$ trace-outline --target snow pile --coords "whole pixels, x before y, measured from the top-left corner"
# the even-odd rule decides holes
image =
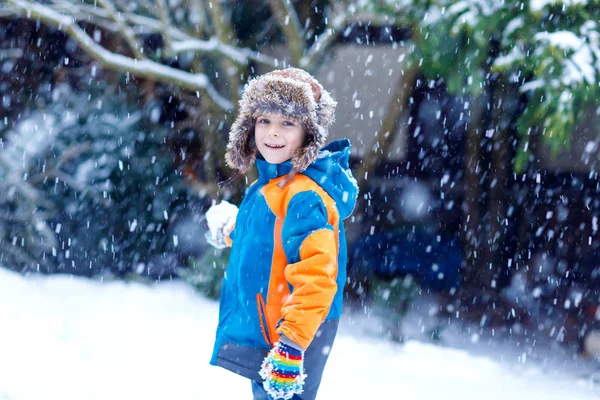
[[[31,276],[25,278],[0,268],[0,342],[0,400],[171,399],[251,399],[250,382],[223,369],[209,366],[217,318],[218,303],[201,298],[182,282],[169,282],[148,286],[137,283],[104,282],[61,276]],[[475,356],[464,350],[450,349],[413,341],[401,346],[361,334],[346,321],[342,326],[323,380],[319,399],[360,398],[494,400],[532,400],[597,399],[600,392],[591,382],[564,372],[556,376],[529,362],[514,372],[511,367],[487,357]]]

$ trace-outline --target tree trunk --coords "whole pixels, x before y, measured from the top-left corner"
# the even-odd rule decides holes
[[[462,207],[463,214],[462,237],[465,260],[464,281],[467,286],[481,287],[489,283],[485,279],[479,259],[481,256],[480,251],[480,199],[481,191],[480,176],[482,168],[481,163],[481,140],[484,129],[483,117],[485,112],[485,95],[473,99],[470,108],[471,114],[465,144],[465,163],[464,172],[465,176],[464,187],[464,199]]]
[[[492,289],[498,287],[500,275],[506,261],[504,255],[506,225],[504,222],[506,218],[506,201],[505,194],[508,190],[507,185],[508,182],[507,177],[509,169],[509,161],[508,136],[506,130],[500,126],[501,112],[501,104],[495,104],[493,112],[494,113],[493,124],[490,130],[493,132],[492,143],[492,164],[491,168],[492,178],[489,191],[489,222],[486,230],[487,238],[487,242],[484,247],[486,254],[484,258],[489,269],[484,270],[490,272],[485,280],[491,282]]]

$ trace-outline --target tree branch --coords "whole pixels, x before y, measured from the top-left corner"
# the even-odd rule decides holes
[[[167,5],[165,4],[165,0],[155,0],[158,7],[158,12],[161,23],[163,37],[165,42],[165,46],[167,51],[167,56],[171,56],[173,47],[172,45],[172,41],[170,36],[169,31],[170,24],[168,16]]]
[[[280,64],[273,58],[246,48],[241,48],[221,43],[216,37],[209,40],[202,40],[194,38],[181,30],[171,26],[168,30],[171,38],[178,40],[173,42],[173,54],[176,55],[185,52],[203,53],[227,57],[238,63],[247,64],[252,60],[270,66],[276,67]],[[79,4],[75,5],[69,2],[58,1],[54,10],[69,14],[76,20],[88,22],[103,28],[112,33],[121,33],[118,25],[111,20],[107,12],[103,9]],[[162,28],[161,22],[153,18],[123,12],[122,16],[125,22],[135,25],[134,34],[146,34],[154,32],[161,32]],[[25,13],[20,10],[8,9],[5,16]]]
[[[209,54],[220,55],[229,58],[235,62],[243,64],[248,64],[249,60],[276,67],[278,64],[274,58],[264,55],[246,48],[240,48],[223,43],[214,37],[208,40],[202,40],[195,38],[180,30],[171,26],[168,30],[170,37],[178,41],[173,42],[173,55],[187,52],[204,53]],[[152,28],[146,33],[155,32],[160,32],[162,28],[161,22],[153,18],[133,14],[125,13],[123,15],[126,21],[135,25],[139,32],[137,33],[144,33],[144,28]],[[76,19],[85,20],[89,20],[90,15],[95,15],[103,19],[108,17],[100,9],[86,6],[78,6],[81,10],[81,15]],[[113,25],[111,31],[118,32]],[[107,24],[102,27],[109,28]],[[94,23],[101,23],[101,20]]]
[[[139,48],[138,49],[138,44],[135,38],[131,33],[131,30],[125,24],[122,17],[118,13],[114,6],[110,0],[97,0],[102,7],[106,9],[112,20],[114,20],[118,27],[120,32],[123,36],[136,58],[140,59],[144,59],[146,58]]]
[[[215,1],[208,7],[212,22],[218,37],[221,42],[230,45],[234,36],[233,32],[230,25],[226,23],[224,13],[222,8],[218,1]],[[239,73],[239,66],[244,63],[238,62],[234,64],[230,59],[225,59],[223,62],[223,68],[225,71],[227,82],[228,83],[234,104],[237,104],[239,97],[240,84]]]
[[[29,19],[38,19],[65,32],[73,39],[89,54],[108,68],[118,71],[131,73],[135,75],[153,79],[159,82],[173,84],[186,89],[205,92],[218,107],[226,111],[233,111],[233,105],[230,101],[219,94],[211,84],[207,76],[203,74],[192,74],[181,70],[166,66],[150,60],[137,60],[118,54],[114,54],[93,41],[84,30],[79,27],[73,17],[64,16],[45,6],[31,3],[21,0],[8,0],[10,4],[25,13]]]
[[[188,0],[189,20],[193,27],[193,37],[200,37],[205,31],[204,29],[209,25],[207,16],[205,10],[205,8],[202,3],[202,0]]]
[[[300,67],[304,68],[315,65],[317,59],[334,43],[339,31],[347,24],[351,16],[349,12],[345,12],[335,17],[329,25],[308,50],[305,55],[301,58],[299,63]]]
[[[277,20],[287,40],[291,58],[291,63],[294,65],[299,66],[305,49],[304,40],[300,23],[297,14],[289,0],[268,0],[273,13]]]

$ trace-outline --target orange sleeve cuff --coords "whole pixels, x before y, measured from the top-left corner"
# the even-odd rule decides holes
[[[230,237],[231,232],[232,232],[235,227],[235,225],[234,223],[231,227],[231,228],[226,234],[224,238],[224,240],[228,247],[232,247],[232,240]]]

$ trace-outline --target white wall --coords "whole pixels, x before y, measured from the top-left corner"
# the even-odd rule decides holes
[[[352,154],[361,158],[375,145],[376,135],[379,131],[394,88],[401,77],[405,50],[388,45],[366,46],[347,44],[337,44],[331,51],[327,60],[317,73],[316,77],[338,103],[336,114],[336,121],[330,131],[329,141],[346,137],[352,141]],[[399,132],[391,148],[390,160],[397,161],[405,158],[406,142],[406,114],[399,124]],[[285,48],[275,47],[271,55],[282,59],[286,59]],[[262,73],[267,72],[266,68],[257,72]]]

